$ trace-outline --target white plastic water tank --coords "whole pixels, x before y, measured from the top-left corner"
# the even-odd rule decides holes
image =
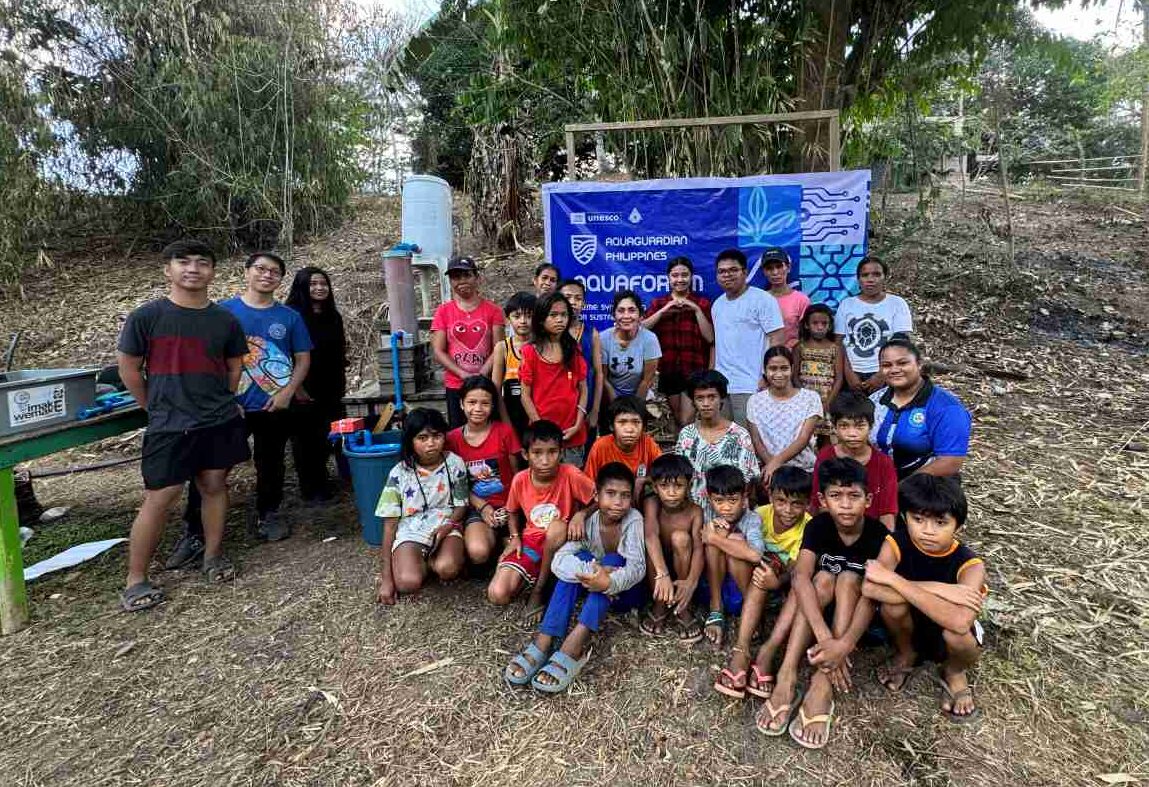
[[[427,175],[412,175],[405,179],[402,190],[402,241],[416,243],[421,247],[421,259],[440,262],[443,267],[453,252],[452,205],[451,188],[446,181],[438,177]]]

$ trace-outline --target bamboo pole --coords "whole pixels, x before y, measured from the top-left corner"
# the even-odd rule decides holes
[[[1140,165],[1138,179],[1138,190],[1142,197],[1146,196],[1147,176],[1147,170],[1149,170],[1149,76],[1145,82],[1142,98],[1141,117],[1141,140]],[[1140,4],[1143,16],[1143,47],[1149,50],[1149,0],[1141,0]]]

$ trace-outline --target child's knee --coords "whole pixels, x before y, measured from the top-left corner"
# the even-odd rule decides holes
[[[397,568],[394,572],[393,580],[397,591],[401,594],[407,594],[416,592],[421,589],[423,582],[423,576],[421,572],[405,568]]]
[[[434,564],[433,569],[440,580],[449,581],[458,577],[462,570],[463,564],[463,560],[453,557],[443,557]]]
[[[468,558],[475,564],[482,564],[487,562],[490,558],[492,552],[491,545],[484,539],[475,538],[466,541],[466,550]]]
[[[677,554],[689,554],[693,546],[693,539],[689,532],[681,530],[674,530],[670,536],[670,543],[672,551]]]
[[[980,650],[973,632],[968,632],[960,634],[944,628],[942,634],[946,649],[948,654],[960,654],[966,659],[975,661],[980,654]]]
[[[545,532],[545,546],[548,550],[553,551],[565,544],[567,540],[567,527],[565,523],[553,522],[547,528]]]
[[[904,624],[911,619],[910,606],[904,603],[889,603],[883,602],[880,608],[880,613],[882,618],[887,621],[900,624]]]
[[[487,597],[490,603],[496,606],[507,606],[513,601],[517,590],[510,582],[504,581],[499,581],[503,578],[497,575],[487,587]]]
[[[823,605],[827,604],[833,599],[837,576],[826,571],[820,571],[814,575],[812,582],[819,601]]]

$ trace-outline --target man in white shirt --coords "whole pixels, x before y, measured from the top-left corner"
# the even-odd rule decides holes
[[[719,254],[716,261],[717,280],[724,293],[711,305],[715,337],[714,368],[729,380],[729,394],[724,405],[725,415],[741,425],[746,426],[746,404],[750,396],[758,390],[763,371],[763,357],[769,346],[784,343],[784,322],[777,300],[761,289],[748,285],[747,257],[739,249],[728,249]]]
[[[866,257],[859,263],[857,271],[860,293],[842,301],[835,314],[835,330],[846,352],[845,383],[854,392],[868,396],[886,385],[879,367],[878,356],[881,348],[893,335],[901,333],[910,334],[913,330],[911,313],[907,302],[899,296],[886,292],[885,281],[888,275],[888,267],[884,260],[872,255]]]

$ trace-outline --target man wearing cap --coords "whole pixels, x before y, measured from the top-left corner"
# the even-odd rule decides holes
[[[480,294],[478,267],[472,257],[460,256],[449,260],[447,273],[453,298],[436,308],[431,327],[431,343],[436,360],[443,366],[449,424],[453,428],[465,425],[459,392],[464,378],[478,374],[490,377],[494,345],[503,341],[505,329],[503,310]]]
[[[757,392],[763,369],[763,360],[766,349],[784,342],[784,322],[777,301],[764,291],[748,284],[747,258],[740,249],[728,249],[719,253],[716,260],[716,272],[719,285],[725,293],[712,304],[712,312],[715,346],[713,367],[727,378],[729,385],[724,407],[726,416],[742,425],[746,426],[746,405],[751,395]]]

